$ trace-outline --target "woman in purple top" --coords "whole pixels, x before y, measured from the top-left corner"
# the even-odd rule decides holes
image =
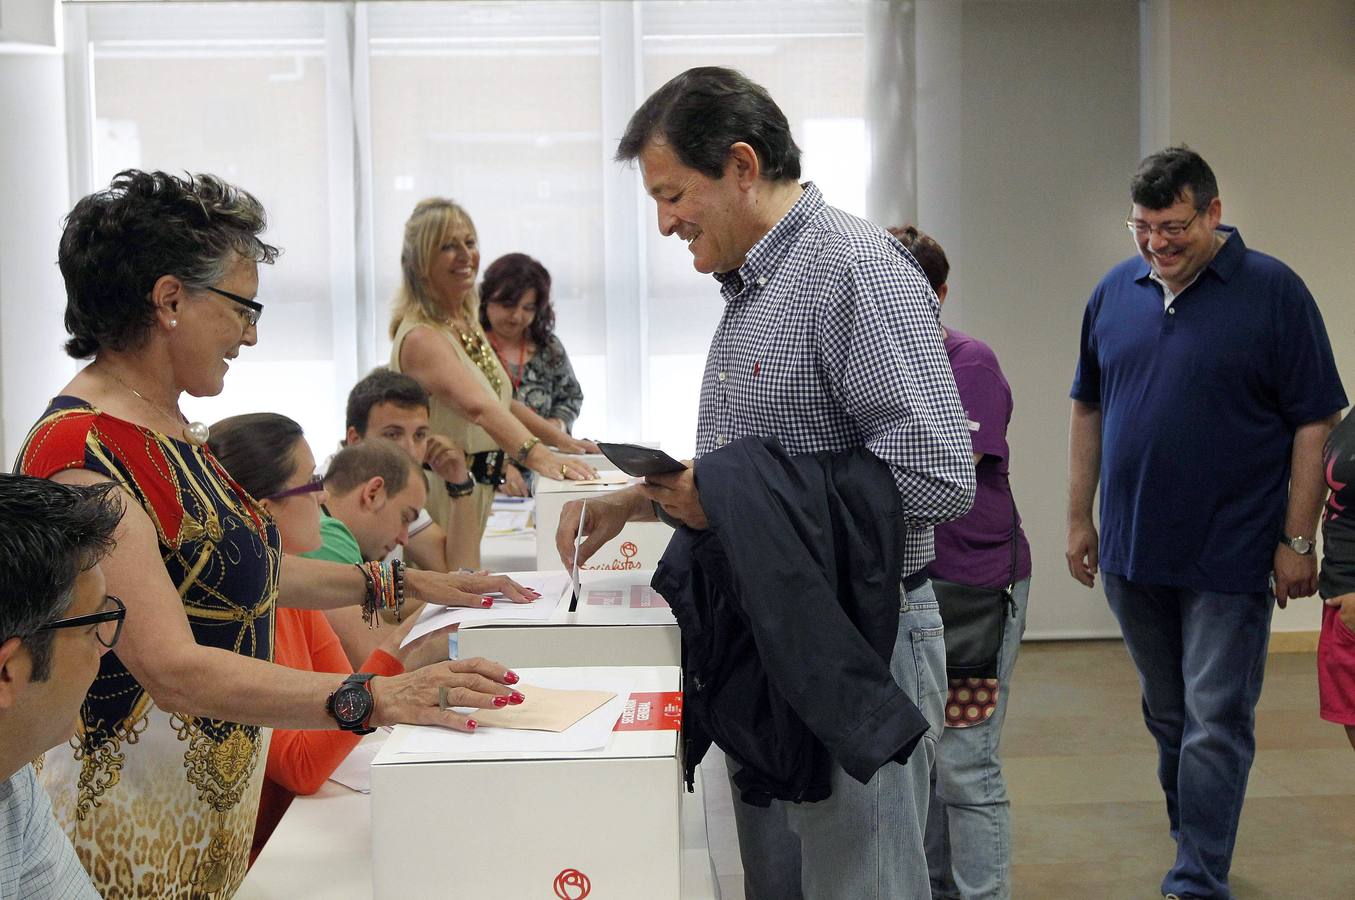
[[[1008,685],[1025,627],[1031,567],[1029,546],[1020,528],[1008,477],[1009,452],[1006,435],[1013,407],[1012,393],[992,350],[982,341],[943,327],[944,344],[969,424],[976,468],[977,492],[972,510],[963,517],[935,528],[935,559],[928,568],[932,577],[972,586],[1004,588],[1012,584],[1016,615],[1006,623],[996,679],[951,679],[946,706],[946,725],[939,743],[925,840],[934,898],[1011,898],[1011,843],[1010,810],[999,754],[1000,735],[1007,704]],[[937,241],[910,226],[889,230],[916,258],[942,304],[947,299],[949,262]],[[1016,565],[1013,573],[1012,541],[1016,542]]]

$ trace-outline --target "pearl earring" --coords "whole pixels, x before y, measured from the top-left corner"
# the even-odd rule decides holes
[[[173,328],[177,327],[177,319],[171,319],[169,323],[170,327]]]

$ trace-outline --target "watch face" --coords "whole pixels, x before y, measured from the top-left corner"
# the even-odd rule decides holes
[[[334,698],[333,707],[336,718],[344,724],[359,724],[367,717],[371,704],[371,698],[366,688],[361,686],[344,684],[337,692]]]

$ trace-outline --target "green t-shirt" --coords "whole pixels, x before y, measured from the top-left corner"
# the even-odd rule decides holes
[[[341,521],[322,512],[320,526],[321,548],[301,554],[302,557],[350,564],[361,564],[363,560],[358,542],[347,526]]]

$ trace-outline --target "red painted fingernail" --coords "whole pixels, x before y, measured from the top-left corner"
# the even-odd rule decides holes
[[[521,704],[525,698],[519,691],[512,691],[508,697],[508,701],[514,705]]]
[[[481,602],[481,606],[484,608],[489,608],[493,606],[493,602],[492,598],[484,597]]]
[[[519,677],[515,672],[508,670],[506,672],[503,680],[505,684],[515,684],[519,682]]]
[[[492,701],[494,706],[501,708],[505,706],[510,702],[510,698],[507,696],[495,696]]]
[[[466,728],[469,730],[474,730],[478,725],[477,721],[473,719],[467,719],[466,724]]]

